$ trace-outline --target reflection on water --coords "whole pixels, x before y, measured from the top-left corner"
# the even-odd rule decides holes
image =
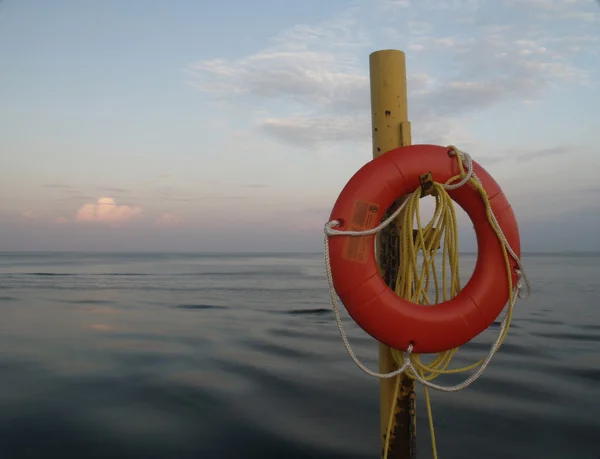
[[[343,348],[331,313],[321,256],[265,256],[2,254],[0,262],[0,459],[52,457],[70,458],[374,458],[379,457],[378,383],[355,367]],[[600,259],[539,256],[526,259],[535,294],[527,301],[519,303],[508,339],[482,379],[463,392],[451,394],[433,393],[433,410],[440,456],[445,459],[482,458],[599,459],[600,422],[600,318],[596,278]],[[377,368],[377,344],[346,318],[348,335],[359,357],[372,368]],[[456,364],[472,362],[486,354],[497,325],[457,353]],[[423,403],[418,402],[419,458],[431,456]],[[475,258],[463,257],[463,275],[471,271]],[[459,379],[450,376],[442,381],[451,384]]]

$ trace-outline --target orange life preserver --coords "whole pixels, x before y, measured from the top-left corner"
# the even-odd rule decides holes
[[[475,269],[471,278],[457,296],[448,301],[428,306],[412,303],[400,297],[386,285],[379,273],[374,251],[375,235],[361,236],[337,236],[329,239],[330,262],[333,285],[349,314],[358,325],[377,340],[395,349],[406,350],[411,342],[415,353],[434,353],[456,348],[471,340],[491,325],[503,309],[509,298],[506,265],[501,243],[488,220],[485,204],[477,190],[468,184],[447,193],[464,209],[473,222],[477,240],[478,254]],[[334,229],[344,231],[364,231],[378,226],[384,214],[397,198],[413,192],[420,184],[419,177],[430,170],[435,181],[442,183],[459,174],[458,159],[450,154],[453,149],[432,145],[413,145],[392,150],[366,164],[349,181],[340,194],[332,210],[330,221],[337,220],[341,224]],[[520,258],[520,237],[514,213],[499,185],[480,165],[473,161],[473,169],[487,193],[491,208],[510,246]],[[513,282],[517,283],[516,262],[511,259]]]

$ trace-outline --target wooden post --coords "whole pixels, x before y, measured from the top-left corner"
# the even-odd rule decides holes
[[[406,146],[411,144],[410,122],[408,120],[405,54],[398,50],[380,50],[369,55],[373,153],[374,158],[400,146]],[[397,399],[393,401],[396,378],[382,379],[380,383],[380,411],[382,454],[387,440],[387,433],[390,416],[390,410],[394,410],[388,455],[388,459],[414,459],[416,455],[416,443],[415,388],[414,381],[404,375],[400,375],[400,388]],[[394,289],[399,253],[397,229],[390,225],[378,239],[378,257],[384,278],[390,287]],[[379,371],[385,373],[398,369],[387,346],[379,344]]]

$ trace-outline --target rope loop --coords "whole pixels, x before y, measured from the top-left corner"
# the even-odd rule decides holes
[[[429,382],[418,376],[419,373],[410,361],[412,345],[409,349],[407,356],[399,356],[404,362],[397,371],[385,374],[372,371],[359,361],[351,347],[343,327],[339,310],[337,294],[336,295],[332,276],[329,249],[329,237],[342,236],[360,237],[376,234],[393,222],[411,202],[418,204],[420,197],[420,187],[418,187],[389,217],[374,228],[362,231],[352,230],[340,230],[335,228],[343,224],[338,220],[331,220],[324,225],[324,245],[326,272],[328,280],[331,300],[341,337],[348,353],[357,366],[367,374],[380,378],[388,378],[393,377],[408,369],[418,381],[427,386],[438,390],[454,392],[457,387],[463,388],[469,385],[481,375],[482,369],[464,382],[458,385],[445,388]],[[470,155],[451,145],[448,152],[450,157],[457,157],[460,171],[460,175],[453,177],[445,184],[433,183],[447,191],[453,190],[470,183],[478,189],[486,205],[490,222],[503,246],[517,264],[518,281],[513,289],[511,276],[509,275],[509,284],[512,290],[506,317],[510,317],[516,298],[525,299],[531,294],[531,286],[521,261],[509,244],[490,206],[480,180],[476,175],[473,169],[473,161]],[[499,347],[493,345],[487,357],[474,366],[480,365],[484,368]],[[419,225],[419,233],[422,230],[417,206],[417,221]],[[526,294],[522,293],[522,279],[527,287]],[[499,337],[503,338],[505,328],[501,327]],[[461,180],[455,184],[449,183],[457,179]],[[412,218],[409,225],[412,229]],[[424,240],[420,246],[424,247]]]
[[[444,183],[433,182],[430,189],[435,198],[436,205],[432,219],[425,226],[421,225],[419,206],[421,195],[421,186],[417,187],[390,216],[374,228],[362,231],[337,229],[344,224],[338,220],[331,220],[324,225],[324,247],[326,272],[335,319],[346,350],[355,364],[368,375],[383,379],[396,377],[405,372],[407,376],[419,382],[424,386],[434,457],[437,456],[428,388],[446,392],[456,392],[468,387],[481,376],[502,344],[508,332],[517,298],[525,299],[531,294],[531,285],[520,259],[510,245],[497,220],[481,182],[475,173],[471,156],[453,146],[448,146],[448,156],[457,158],[459,173]],[[393,372],[381,373],[368,369],[357,357],[351,347],[342,323],[337,293],[333,284],[328,238],[342,235],[356,237],[376,234],[394,222],[399,225],[402,252],[396,282],[396,294],[414,303],[425,304],[440,303],[439,291],[441,287],[443,301],[448,301],[461,291],[458,261],[458,242],[456,217],[452,200],[448,193],[467,184],[473,186],[479,193],[485,205],[489,222],[502,246],[506,266],[508,289],[510,293],[507,307],[496,338],[485,358],[464,368],[447,369],[458,348],[439,353],[430,363],[422,362],[419,354],[414,354],[412,343],[406,351],[391,349],[391,353],[399,368]],[[468,371],[478,369],[462,382],[452,386],[442,386],[431,381],[442,374],[455,374]],[[435,256],[443,234],[444,239],[441,286],[435,268]],[[430,301],[428,290],[433,279],[435,289],[435,302]],[[423,269],[418,269],[418,253],[422,253]],[[511,269],[509,257],[517,264],[516,270]],[[415,218],[417,223],[416,238],[412,232]],[[387,439],[393,422],[390,416]],[[396,399],[400,381],[399,377],[396,382]],[[450,283],[447,279],[446,269],[450,270]],[[384,456],[386,458],[389,445],[385,445]],[[513,274],[517,274],[517,281],[513,283]],[[402,214],[402,222],[397,218]]]

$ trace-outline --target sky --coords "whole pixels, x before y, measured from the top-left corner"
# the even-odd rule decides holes
[[[202,0],[107,0],[100,2],[56,0],[2,0],[0,12],[0,251],[72,251],[288,252],[322,250],[323,228],[338,194],[356,170],[371,159],[369,79],[369,53],[382,49],[400,49],[406,53],[409,113],[414,143],[452,144],[470,153],[501,185],[513,207],[519,223],[523,251],[600,251],[600,156],[597,145],[600,122],[600,4],[594,0],[365,0],[349,1],[223,0],[215,3]],[[461,250],[476,248],[472,229],[463,212],[460,216]]]

